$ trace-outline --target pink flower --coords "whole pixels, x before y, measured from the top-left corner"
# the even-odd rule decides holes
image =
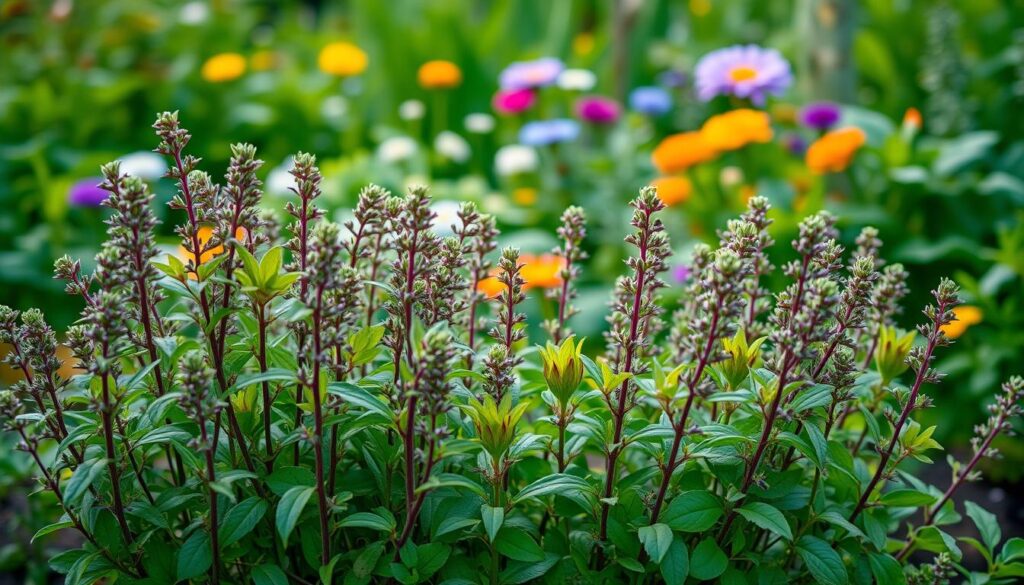
[[[521,113],[531,108],[534,104],[536,100],[536,95],[532,89],[516,89],[514,90],[501,90],[496,93],[493,100],[493,107],[499,113],[505,115],[513,115]]]
[[[612,99],[600,96],[588,96],[580,99],[576,104],[576,113],[578,117],[588,122],[596,124],[611,124],[616,122],[620,115],[621,109],[618,103]]]

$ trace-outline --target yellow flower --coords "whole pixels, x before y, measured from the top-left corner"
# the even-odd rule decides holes
[[[671,135],[661,141],[652,153],[652,162],[659,171],[666,174],[681,172],[695,165],[713,160],[717,155],[717,151],[709,144],[701,132],[685,132]]]
[[[418,81],[421,86],[426,89],[448,89],[458,87],[462,81],[462,73],[459,67],[455,63],[445,60],[433,60],[425,63],[418,69]]]
[[[773,133],[770,123],[770,118],[765,112],[749,109],[737,109],[726,113],[714,116],[707,120],[700,131],[703,139],[710,148],[720,151],[727,151],[736,150],[753,143],[767,143],[772,139]]]
[[[581,56],[589,55],[593,51],[595,44],[594,34],[587,32],[582,32],[575,36],[572,43],[572,47],[574,54]]]
[[[367,68],[368,58],[365,52],[356,45],[346,42],[337,42],[326,45],[319,54],[318,63],[320,70],[327,74],[345,77],[361,74]]]
[[[519,205],[528,206],[532,205],[537,201],[538,193],[536,189],[528,187],[522,187],[514,190],[512,196],[513,200]]]
[[[244,57],[237,53],[221,53],[206,60],[202,66],[201,71],[201,76],[207,81],[213,83],[225,82],[234,80],[242,76],[246,70],[246,61]]]
[[[651,181],[650,185],[656,189],[656,193],[659,199],[667,206],[671,206],[688,201],[692,194],[692,183],[687,177],[669,176],[655,179]]]
[[[706,16],[711,11],[712,5],[710,0],[690,0],[689,7],[694,16],[701,17]]]
[[[981,322],[983,319],[983,313],[979,307],[970,305],[962,305],[953,309],[956,320],[942,327],[942,331],[949,339],[955,339],[959,337],[971,326]]]
[[[199,258],[199,264],[205,263],[224,252],[224,245],[219,245],[212,247],[214,248],[205,249],[206,244],[211,238],[213,234],[213,228],[209,226],[199,226],[198,237],[200,243],[200,247],[204,248]],[[191,262],[195,264],[195,255],[187,250],[183,246],[179,245],[177,257],[184,262]],[[246,228],[238,227],[235,233],[235,238],[241,241],[245,240],[246,235]],[[189,272],[189,278],[195,279],[195,272]]]
[[[866,140],[866,134],[858,128],[848,127],[831,131],[812,143],[806,152],[805,161],[811,171],[820,174],[831,172],[842,172],[847,168],[858,150],[862,147]]]

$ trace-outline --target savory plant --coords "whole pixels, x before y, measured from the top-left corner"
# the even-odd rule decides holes
[[[1002,540],[996,517],[969,501],[964,509],[983,537],[954,539],[946,530],[961,519],[952,496],[963,483],[977,479],[979,461],[996,456],[994,441],[1020,416],[1024,378],[1007,380],[977,434],[969,462],[953,461],[949,486],[929,487],[912,474],[911,459],[927,464],[938,444],[915,417],[942,376],[931,367],[959,300],[955,283],[939,281],[917,334],[898,331],[892,319],[906,290],[904,269],[882,261],[877,231],[864,229],[847,259],[830,214],[805,218],[793,245],[798,257],[781,268],[792,284],[772,296],[768,289],[770,205],[760,196],[720,234],[720,246],[696,248],[689,284],[669,322],[659,293],[671,248],[658,196],[646,187],[632,203],[631,257],[613,292],[603,353],[569,331],[587,228],[581,208],[566,210],[556,253],[563,264],[545,339],[529,340],[521,307],[528,290],[517,249],[505,248],[497,259],[494,219],[465,203],[454,226],[438,226],[424,187],[397,197],[373,185],[364,190],[350,222],[334,224],[317,207],[321,178],[313,155],[297,154],[287,240],[261,208],[260,162],[252,145],[236,145],[222,185],[201,169],[176,113],[163,113],[153,125],[179,192],[170,205],[182,215],[180,256],[158,257],[152,193],[113,162],[103,168],[110,233],[91,275],[70,257],[59,260],[55,272],[84,306],[80,321],[65,333],[77,373],[62,374],[57,335],[38,311],[0,308],[0,340],[13,348],[7,359],[24,377],[0,395],[4,423],[38,467],[41,488],[55,496],[65,514],[35,538],[68,528],[82,534],[83,546],[54,555],[49,564],[69,582],[352,583],[701,582],[924,583],[959,573],[979,582],[1009,582],[1024,575],[1024,540]],[[981,551],[988,567],[973,575],[960,565],[962,543]],[[502,287],[493,299],[482,293],[481,282],[495,276]]]

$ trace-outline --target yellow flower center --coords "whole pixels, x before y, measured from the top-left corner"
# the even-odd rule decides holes
[[[757,71],[751,67],[747,66],[740,66],[732,69],[728,74],[732,82],[741,82],[751,80],[757,77]]]

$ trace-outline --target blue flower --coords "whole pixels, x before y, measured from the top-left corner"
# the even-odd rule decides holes
[[[672,100],[670,94],[662,88],[653,86],[636,87],[630,94],[629,101],[631,109],[640,113],[652,116],[660,116],[670,111],[672,104]]]
[[[525,124],[519,131],[519,143],[530,146],[545,146],[574,140],[578,135],[580,131],[579,125],[576,121],[568,119],[552,119],[554,120],[536,121]]]

